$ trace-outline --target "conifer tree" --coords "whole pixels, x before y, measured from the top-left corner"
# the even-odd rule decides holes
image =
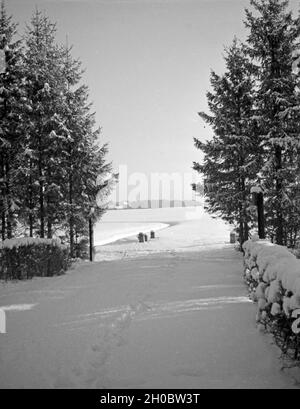
[[[89,220],[97,221],[105,210],[103,203],[99,203],[99,197],[105,197],[109,194],[115,174],[108,180],[104,176],[111,173],[111,164],[106,162],[107,145],[102,145],[99,138],[101,130],[95,126],[95,114],[89,101],[89,91],[87,86],[83,84],[83,73],[80,61],[72,59],[71,48],[61,46],[56,43],[56,25],[38,10],[34,12],[24,38],[24,45],[21,49],[21,42],[13,42],[16,27],[7,15],[3,2],[0,14],[0,48],[5,48],[7,69],[0,79],[1,116],[0,131],[0,183],[1,195],[0,204],[2,240],[11,237],[15,226],[26,235],[52,238],[53,235],[67,238],[70,244],[71,256],[75,255],[75,241],[79,245],[81,240],[87,240]]]
[[[263,150],[262,156],[264,160],[262,172],[266,202],[266,215],[271,235],[273,226],[277,244],[287,244],[288,218],[294,206],[293,197],[299,158],[300,135],[299,130],[299,96],[296,91],[297,85],[299,80],[292,70],[294,54],[299,48],[299,37],[300,29],[299,20],[293,18],[291,12],[287,10],[288,1],[282,0],[250,0],[256,14],[246,10],[246,26],[250,31],[247,41],[249,54],[258,68],[257,72],[258,90],[256,98],[258,132]]]
[[[68,137],[65,141],[63,151],[65,154],[65,167],[67,184],[65,186],[64,197],[64,201],[67,217],[65,221],[67,227],[70,246],[72,256],[75,255],[75,243],[78,246],[80,239],[86,238],[88,231],[88,221],[91,216],[94,222],[102,215],[104,209],[96,203],[97,196],[101,187],[97,182],[98,178],[112,170],[111,164],[106,162],[105,158],[108,150],[107,145],[102,146],[99,139],[100,129],[95,129],[95,115],[91,110],[91,105],[89,102],[89,92],[88,87],[82,84],[82,71],[80,61],[73,59],[71,55],[71,47],[66,46],[64,51],[63,74],[65,88],[64,91],[63,109],[65,121],[65,128],[68,132]],[[92,215],[91,214],[91,209],[95,209]],[[109,190],[104,193],[109,194]]]
[[[251,217],[249,212],[250,188],[258,168],[257,142],[255,137],[254,126],[252,119],[254,112],[254,83],[252,67],[248,59],[244,46],[235,39],[232,45],[226,52],[225,60],[226,64],[226,72],[221,77],[212,71],[211,76],[212,91],[207,93],[208,104],[211,114],[200,112],[200,117],[211,126],[214,132],[213,139],[205,142],[195,139],[195,146],[204,152],[204,164],[194,163],[194,169],[202,173],[204,177],[207,208],[209,212],[218,214],[223,218],[231,223],[238,224],[241,245],[248,237],[249,224]]]
[[[12,237],[15,229],[18,210],[19,206],[18,197],[17,157],[22,145],[21,141],[22,135],[22,128],[20,118],[23,103],[24,93],[23,60],[22,55],[21,42],[15,39],[17,26],[12,20],[12,17],[7,14],[4,2],[2,1],[0,9],[0,49],[5,51],[5,72],[0,75],[0,192],[1,234],[2,240]]]
[[[63,117],[61,113],[61,104],[63,93],[62,64],[62,49],[55,43],[56,26],[44,15],[40,11],[36,10],[27,29],[25,40],[25,70],[27,94],[27,103],[25,108],[24,121],[27,125],[26,133],[27,139],[26,144],[24,169],[26,182],[24,186],[28,193],[26,210],[29,216],[30,235],[32,235],[36,220],[39,220],[39,236],[43,238],[47,233],[47,237],[52,237],[53,224],[57,222],[57,203],[61,197],[60,184],[63,180],[62,169],[62,149],[64,140],[67,136]]]

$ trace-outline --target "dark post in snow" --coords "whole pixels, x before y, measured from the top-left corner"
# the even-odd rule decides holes
[[[251,188],[251,191],[253,204],[257,206],[257,211],[258,229],[258,233],[259,239],[265,239],[265,228],[264,209],[264,205],[263,192],[260,186],[255,186]]]
[[[94,242],[94,236],[93,225],[93,221],[94,207],[92,207],[90,211],[89,224],[89,257],[90,261],[93,261]]]
[[[260,239],[265,239],[265,228],[264,213],[264,209],[263,192],[261,192],[257,194],[257,205],[258,225],[258,234]]]

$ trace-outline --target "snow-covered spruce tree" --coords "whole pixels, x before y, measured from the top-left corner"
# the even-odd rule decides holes
[[[71,48],[67,46],[63,49],[64,56],[62,62],[62,77],[64,81],[64,87],[61,108],[61,114],[64,119],[65,138],[62,143],[64,178],[66,183],[62,184],[62,193],[61,208],[65,215],[64,226],[69,243],[71,256],[80,255],[79,247],[81,241],[85,241],[88,233],[88,221],[91,216],[95,222],[102,214],[104,209],[95,202],[101,188],[106,195],[110,192],[101,185],[96,183],[100,176],[111,172],[111,164],[106,162],[107,145],[101,146],[99,139],[100,130],[95,128],[95,115],[91,110],[88,87],[82,84],[82,71],[80,61],[72,59]],[[94,207],[95,211],[91,212]]]
[[[64,89],[61,108],[63,112],[68,137],[65,141],[63,150],[64,154],[64,162],[65,178],[66,182],[63,186],[63,206],[60,207],[65,214],[64,226],[65,236],[69,238],[70,252],[71,257],[74,257],[74,235],[75,213],[78,212],[80,213],[81,207],[77,205],[74,193],[77,185],[74,179],[74,174],[77,173],[80,175],[80,167],[76,166],[76,156],[80,151],[79,146],[83,138],[80,126],[81,120],[81,111],[79,107],[76,88],[81,79],[81,63],[71,57],[71,48],[67,44],[63,49],[62,72],[64,80]]]
[[[263,152],[264,163],[262,169],[262,173],[266,202],[266,216],[270,235],[274,229],[276,244],[287,244],[287,237],[293,229],[294,212],[297,212],[295,198],[296,177],[299,170],[299,149],[300,143],[299,120],[299,96],[296,91],[297,84],[299,80],[292,70],[295,50],[299,49],[299,41],[300,27],[298,19],[294,19],[291,13],[287,9],[289,1],[277,0],[250,0],[255,12],[246,11],[246,18],[245,25],[250,31],[247,41],[249,55],[257,66],[257,78],[259,86],[256,99],[258,132]]]
[[[249,61],[244,48],[235,38],[231,47],[227,48],[225,57],[226,71],[222,77],[212,71],[211,76],[212,91],[207,93],[208,104],[211,114],[200,112],[200,117],[212,127],[214,134],[213,139],[205,142],[195,139],[195,146],[204,152],[204,164],[194,163],[194,169],[200,172],[204,175],[206,202],[208,211],[219,215],[226,220],[237,225],[239,231],[240,245],[248,239],[249,225],[251,218],[248,208],[250,199],[250,189],[251,183],[254,179],[259,166],[254,124],[252,118],[254,111],[253,101],[254,85],[252,66]]]
[[[52,237],[54,225],[60,223],[63,216],[60,211],[61,189],[64,182],[63,155],[63,142],[68,137],[61,109],[64,86],[62,75],[62,49],[55,43],[56,26],[44,15],[40,11],[36,10],[27,29],[25,37],[25,56],[24,61],[26,82],[27,100],[25,105],[23,118],[26,138],[26,144],[23,156],[22,170],[24,182],[23,220],[27,220],[29,225],[29,235],[33,236],[34,230],[38,228],[38,235],[42,238],[47,234],[48,239]]]
[[[88,231],[88,221],[91,215],[91,208],[96,208],[92,217],[96,220],[105,210],[96,206],[96,197],[101,186],[97,186],[97,177],[111,170],[111,165],[105,162],[107,147],[99,145],[99,130],[95,130],[95,115],[91,111],[91,106],[88,100],[88,87],[82,84],[81,62],[72,59],[70,47],[57,46],[55,39],[56,27],[47,17],[36,11],[33,16],[25,37],[25,68],[27,100],[24,106],[23,120],[26,138],[24,151],[22,157],[23,163],[20,167],[23,180],[23,208],[22,220],[29,225],[29,236],[37,234],[41,237],[47,235],[49,239],[54,235],[65,236],[70,242],[71,253],[73,257],[76,238],[78,242],[86,236]]]
[[[82,84],[82,73],[80,62],[72,59],[69,47],[58,47],[55,41],[56,27],[44,16],[40,12],[36,11],[28,28],[26,38],[26,50],[25,59],[27,70],[28,96],[28,137],[26,153],[28,157],[27,164],[27,184],[30,195],[28,203],[31,203],[29,210],[29,215],[35,214],[33,221],[39,219],[39,234],[42,238],[46,234],[50,238],[56,230],[67,230],[72,254],[73,255],[75,236],[81,239],[86,234],[90,209],[96,206],[96,198],[98,191],[96,181],[99,174],[110,170],[110,164],[105,163],[106,146],[99,148],[98,141],[99,130],[94,131],[95,119],[88,101],[88,88]],[[95,217],[99,216],[101,210],[96,208]]]
[[[2,240],[13,236],[18,214],[19,202],[19,186],[17,158],[21,150],[23,135],[20,118],[21,116],[24,96],[23,63],[21,42],[15,39],[17,25],[12,21],[12,17],[7,14],[4,2],[3,0],[0,7],[0,49],[5,51],[5,72],[0,75],[0,194],[1,232]]]

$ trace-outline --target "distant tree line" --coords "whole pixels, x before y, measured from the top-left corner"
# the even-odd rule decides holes
[[[6,11],[3,1],[0,12],[0,50],[4,50],[6,67],[0,78],[0,231],[2,240],[20,236],[47,238],[60,235],[69,243],[72,257],[80,240],[87,236],[88,221],[91,216],[96,221],[105,210],[96,203],[99,194],[103,197],[109,193],[109,184],[101,184],[101,177],[111,172],[111,164],[106,162],[107,145],[99,145],[100,129],[95,129],[95,115],[91,110],[87,86],[83,84],[81,63],[71,56],[71,46],[56,44],[56,26],[41,11],[35,11],[22,39],[16,40],[17,26]]]
[[[225,73],[221,75],[211,72],[211,90],[206,94],[210,113],[199,112],[200,117],[213,128],[213,139],[203,142],[194,138],[195,146],[205,154],[203,163],[194,162],[194,169],[204,175],[206,202],[208,211],[217,214],[238,228],[241,243],[248,239],[250,229],[256,221],[254,209],[251,205],[251,186],[261,186],[264,196],[266,229],[268,237],[278,244],[292,246],[300,239],[300,79],[298,63],[300,52],[299,36],[300,32],[300,17],[294,17],[288,7],[290,2],[282,0],[250,0],[253,10],[246,9],[245,25],[248,31],[247,40],[243,44],[235,38],[231,46],[225,50]]]

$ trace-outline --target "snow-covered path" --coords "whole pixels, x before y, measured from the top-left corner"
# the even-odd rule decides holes
[[[34,387],[59,388],[210,388],[293,388],[293,380],[279,370],[278,352],[270,343],[270,339],[255,329],[255,307],[247,299],[246,289],[241,278],[242,262],[241,255],[229,245],[209,250],[161,253],[139,258],[89,264],[83,262],[64,276],[6,285],[0,288],[0,307],[21,304],[32,304],[31,310],[17,311],[7,310],[7,334],[0,334],[0,387],[30,388]]]

